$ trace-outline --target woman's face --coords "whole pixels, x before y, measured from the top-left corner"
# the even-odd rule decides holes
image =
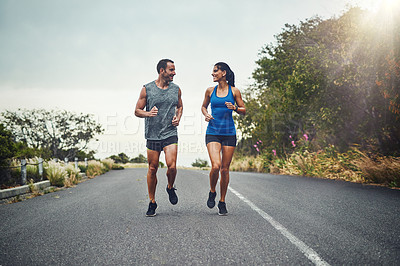
[[[225,78],[226,74],[226,71],[223,71],[216,66],[214,66],[212,74],[213,78],[213,81],[216,82],[220,81],[221,79]]]

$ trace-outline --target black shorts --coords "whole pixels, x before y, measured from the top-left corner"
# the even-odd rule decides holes
[[[236,135],[226,135],[228,136],[222,135],[210,135],[206,134],[206,145],[211,142],[217,142],[221,144],[223,146],[231,146],[236,147],[236,141],[237,143]]]
[[[147,148],[151,150],[158,151],[162,151],[165,147],[170,145],[173,144],[178,144],[178,137],[176,136],[172,136],[168,138],[163,140],[147,140],[146,145]]]

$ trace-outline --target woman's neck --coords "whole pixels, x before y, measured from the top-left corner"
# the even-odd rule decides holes
[[[224,90],[229,88],[227,87],[229,86],[227,82],[225,81],[222,81],[218,82],[218,89]]]

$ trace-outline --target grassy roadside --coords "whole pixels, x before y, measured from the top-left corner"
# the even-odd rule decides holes
[[[86,165],[82,162],[78,162],[78,169],[76,169],[73,163],[66,164],[62,162],[49,161],[44,163],[44,168],[43,179],[50,181],[51,187],[44,189],[38,189],[33,185],[42,179],[38,172],[37,159],[31,159],[27,162],[31,164],[27,168],[27,176],[29,181],[28,186],[30,190],[28,194],[22,194],[11,198],[7,198],[0,200],[1,203],[13,203],[39,196],[49,193],[73,187],[82,182],[103,174],[111,170],[119,170],[124,169],[124,167],[116,163],[111,159],[105,159],[100,161],[92,160]],[[9,184],[1,184],[2,189],[12,188],[20,186],[18,183],[20,179],[21,171],[19,167],[11,168],[11,179],[9,180]],[[18,162],[16,160],[12,162],[12,166],[18,166]]]
[[[275,174],[294,175],[298,175],[347,181],[368,184],[377,184],[393,188],[400,188],[400,158],[368,155],[356,149],[343,153],[339,153],[329,148],[322,151],[315,152],[299,151],[282,158],[272,158],[261,154],[255,157],[245,156],[246,157],[235,156],[230,167],[232,171],[245,171],[262,172]]]

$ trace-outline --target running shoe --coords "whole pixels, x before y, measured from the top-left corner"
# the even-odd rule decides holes
[[[171,189],[167,188],[169,187],[167,186],[166,190],[169,195],[169,199],[170,203],[174,205],[177,204],[178,200],[178,198],[175,192],[176,188],[172,187]]]
[[[219,210],[218,214],[221,216],[223,216],[227,215],[228,211],[227,211],[225,202],[223,202],[219,201],[218,206]]]
[[[210,208],[213,208],[215,205],[216,192],[212,193],[210,190],[209,195],[207,202],[207,206]]]
[[[156,211],[157,205],[156,203],[152,203],[151,200],[149,204],[148,211],[146,212],[146,216],[151,217],[156,216],[155,209]]]

